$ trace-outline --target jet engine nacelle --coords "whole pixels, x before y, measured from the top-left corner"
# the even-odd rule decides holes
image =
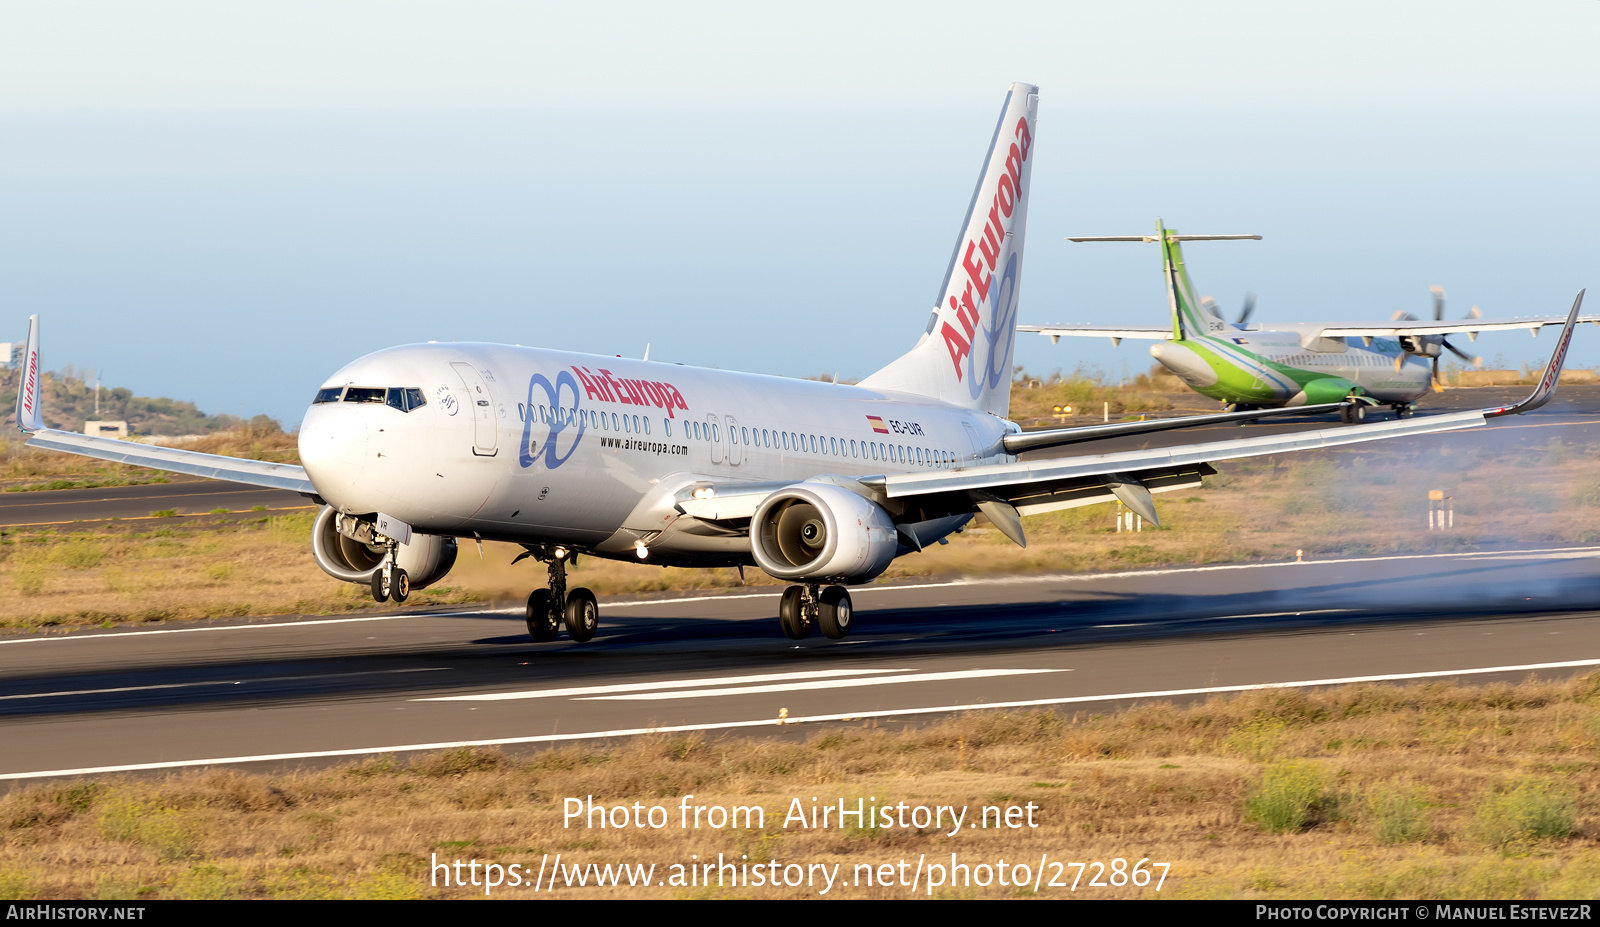
[[[881,574],[893,560],[898,546],[896,530],[889,513],[872,501],[843,487],[823,482],[806,482],[774,492],[757,507],[750,525],[752,554],[762,569],[776,578],[819,582],[864,583]]]
[[[320,511],[314,524],[312,536],[312,552],[317,565],[330,576],[343,581],[365,585],[370,584],[372,576],[381,564],[384,549],[341,532],[339,528],[339,514],[332,507],[324,506]],[[413,534],[411,543],[398,545],[396,565],[405,570],[413,589],[423,588],[444,578],[453,566],[457,555],[456,538],[433,535]]]

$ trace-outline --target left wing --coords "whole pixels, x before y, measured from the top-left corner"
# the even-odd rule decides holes
[[[22,364],[15,421],[18,429],[30,435],[26,446],[62,452],[167,471],[278,489],[285,489],[313,496],[316,491],[302,468],[295,465],[237,458],[79,434],[45,427],[42,418],[42,370],[39,359],[39,317],[33,314],[29,321],[28,338]]]

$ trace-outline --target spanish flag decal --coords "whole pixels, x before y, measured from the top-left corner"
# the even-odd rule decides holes
[[[868,415],[866,418],[876,433],[885,434],[890,434],[889,430],[886,426],[882,418],[877,416]]]

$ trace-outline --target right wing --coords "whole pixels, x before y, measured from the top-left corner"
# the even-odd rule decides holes
[[[1151,493],[1199,486],[1216,461],[1320,449],[1384,439],[1459,430],[1483,425],[1491,417],[1529,412],[1545,404],[1555,393],[1584,293],[1580,291],[1539,383],[1527,398],[1516,405],[1285,434],[1278,434],[1161,448],[995,464],[952,470],[933,470],[862,477],[853,482],[891,512],[897,524],[911,524],[954,515],[983,512],[1009,539],[1026,546],[1020,516],[1117,499],[1151,522],[1160,525]],[[677,498],[677,509],[692,517],[737,526],[748,521],[768,494],[790,483],[704,483],[684,489]]]
[[[286,489],[314,497],[317,492],[302,468],[295,465],[237,458],[86,435],[48,428],[43,425],[41,402],[42,370],[39,359],[39,324],[37,314],[30,317],[28,339],[22,363],[15,422],[18,428],[29,436],[26,446],[180,473],[277,489]]]

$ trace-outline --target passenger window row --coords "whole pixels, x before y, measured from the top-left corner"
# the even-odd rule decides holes
[[[729,439],[733,444],[803,453],[938,468],[953,468],[959,459],[951,452],[939,449],[781,431],[741,426],[730,431]],[[529,406],[518,403],[518,420],[527,421],[530,414],[541,424],[578,424],[606,431],[651,435],[652,429],[650,417],[632,414],[550,406]],[[680,422],[686,439],[716,442],[722,441],[721,426],[716,423],[689,420]],[[666,437],[672,436],[672,419],[663,419],[661,424]]]

